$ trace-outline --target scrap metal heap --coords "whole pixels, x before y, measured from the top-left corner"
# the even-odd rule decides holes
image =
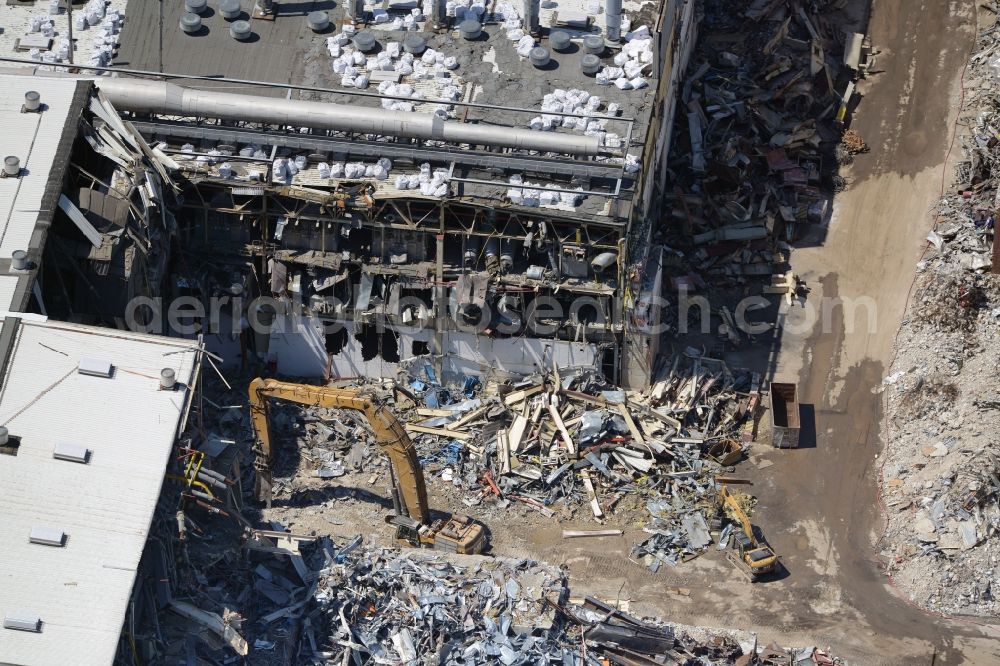
[[[837,173],[843,119],[857,79],[868,67],[859,60],[871,50],[862,46],[862,35],[843,31],[837,24],[837,11],[843,3],[758,0],[750,2],[706,2],[702,35],[683,85],[672,159],[673,191],[666,192],[668,228],[679,232],[663,240],[678,252],[670,255],[668,273],[676,287],[696,290],[710,283],[713,288],[744,284],[757,277],[766,279],[785,270],[791,243],[813,233],[812,226],[827,222],[832,193],[844,185]],[[859,138],[850,133],[846,150],[860,149]]]
[[[993,434],[1000,425],[995,373],[1000,359],[994,340],[1000,332],[1000,256],[995,237],[995,221],[1000,203],[1000,145],[997,141],[998,125],[997,77],[1000,73],[1000,29],[991,25],[980,32],[977,51],[972,57],[967,74],[966,107],[958,122],[964,156],[957,164],[954,184],[939,203],[924,257],[919,264],[911,303],[896,345],[897,356],[882,384],[889,423],[882,487],[888,520],[881,553],[893,578],[917,603],[937,612],[994,617],[1000,610],[995,584],[1000,558],[1000,465]]]
[[[752,634],[680,626],[653,619],[641,619],[591,596],[571,601],[568,579],[559,567],[529,560],[393,550],[362,545],[361,536],[339,544],[326,537],[299,537],[307,554],[294,554],[294,571],[282,557],[246,560],[228,566],[230,573],[210,588],[210,598],[221,612],[195,611],[184,601],[172,601],[179,617],[164,616],[160,623],[165,637],[182,645],[181,635],[194,636],[186,619],[222,639],[188,648],[188,656],[221,656],[229,649],[249,657],[247,663],[342,664],[521,664],[599,665],[726,664],[786,666],[843,663],[818,649],[759,648]],[[243,608],[243,615],[223,608]]]

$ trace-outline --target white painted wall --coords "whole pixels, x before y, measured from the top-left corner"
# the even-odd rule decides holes
[[[562,368],[581,365],[598,365],[601,361],[595,344],[531,338],[505,338],[495,339],[456,331],[445,334],[442,373],[446,381],[457,380],[470,375],[479,377],[529,374],[544,367],[551,368],[554,360],[556,366]],[[298,317],[291,332],[272,332],[269,353],[277,356],[279,374],[320,379],[326,371],[326,349],[322,326],[316,319]],[[355,338],[354,322],[347,322],[347,346],[332,358],[331,377],[395,377],[400,367],[413,357],[413,341],[429,342],[434,336],[434,331],[399,333],[399,352],[402,363],[392,363],[379,357],[367,360],[362,356],[362,342]]]

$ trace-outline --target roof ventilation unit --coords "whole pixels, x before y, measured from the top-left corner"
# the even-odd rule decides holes
[[[29,270],[30,266],[28,259],[27,251],[22,250],[16,250],[11,253],[11,258],[10,269],[18,271],[24,271]]]
[[[53,458],[57,459],[86,464],[89,462],[91,451],[84,447],[74,444],[66,442],[57,442],[54,447],[53,452]]]
[[[462,38],[469,40],[473,40],[478,39],[482,31],[482,27],[479,21],[474,19],[466,19],[461,22],[459,26],[459,32]]]
[[[240,0],[222,0],[219,4],[219,10],[224,19],[232,21],[238,19],[242,12]]]
[[[8,428],[4,426],[0,426],[0,454],[16,456],[20,445],[20,438],[9,434]]]
[[[354,46],[364,53],[370,52],[376,48],[377,42],[374,35],[369,31],[365,30],[357,33],[352,39]]]
[[[2,174],[3,177],[19,177],[21,169],[20,166],[19,158],[15,156],[8,156],[4,158],[4,162]]]
[[[36,632],[41,632],[42,622],[41,618],[37,616],[33,616],[25,614],[6,614],[3,623],[4,628],[23,631]]]
[[[40,94],[36,91],[29,91],[25,93],[25,100],[22,109],[22,113],[37,113],[41,111]]]
[[[591,54],[587,54],[582,58],[581,65],[583,73],[592,76],[597,74],[601,68],[601,60],[597,55]]]
[[[570,50],[572,43],[570,35],[566,32],[561,30],[553,30],[549,36],[549,41],[552,49],[559,52],[564,52]]]
[[[181,16],[179,25],[182,31],[188,34],[194,34],[199,32],[202,26],[201,17],[194,13],[186,13]]]
[[[548,65],[550,61],[550,57],[548,49],[539,46],[531,49],[529,56],[531,63],[537,68],[542,68]]]
[[[78,369],[79,374],[111,378],[113,371],[113,365],[108,361],[102,359],[90,358],[80,358]]]
[[[249,40],[252,34],[251,26],[249,21],[239,20],[232,23],[230,27],[230,33],[233,38],[239,41],[244,41]]]
[[[185,0],[185,7],[188,13],[200,14],[206,10],[208,5],[207,0]]]
[[[583,41],[585,53],[600,56],[604,53],[606,47],[604,39],[599,35],[587,35]]]
[[[160,390],[173,390],[176,383],[176,372],[171,368],[165,368],[161,370],[160,377]]]
[[[329,15],[324,11],[312,11],[307,16],[307,25],[315,32],[321,32],[326,31],[330,24]]]
[[[62,530],[45,527],[32,527],[29,537],[29,543],[58,547],[64,547],[66,540],[66,534]]]
[[[416,56],[421,55],[426,49],[426,39],[419,35],[415,34],[408,34],[403,40],[403,48],[406,52]]]

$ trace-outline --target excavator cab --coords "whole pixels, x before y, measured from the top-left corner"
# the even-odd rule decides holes
[[[443,519],[433,520],[429,526],[420,523],[400,514],[394,514],[386,517],[386,522],[396,526],[396,539],[403,546],[430,548],[461,554],[479,554],[485,550],[485,531],[482,526],[467,516],[455,514]]]

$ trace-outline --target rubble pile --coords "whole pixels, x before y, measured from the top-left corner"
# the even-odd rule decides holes
[[[480,386],[473,380],[456,389],[441,385],[429,365],[419,379],[411,376],[408,384],[384,391],[414,442],[429,485],[459,489],[462,504],[487,522],[492,513],[519,507],[559,520],[572,518],[585,506],[595,520],[643,525],[649,537],[632,552],[654,571],[703,552],[713,541],[709,531],[719,529],[716,475],[739,461],[753,437],[754,416],[760,403],[759,376],[748,372],[733,372],[722,362],[690,350],[664,366],[662,377],[645,394],[627,392],[610,385],[594,368],[567,369],[512,384]],[[276,469],[275,499],[295,497],[307,503],[315,477],[330,478],[352,472],[368,475],[389,464],[373,445],[366,423],[340,410],[274,410],[274,433],[294,433],[295,445],[309,465]]]
[[[208,651],[219,657],[230,649],[246,657],[246,664],[448,664],[468,666],[479,664],[683,664],[687,665],[746,664],[779,666],[844,663],[817,649],[759,648],[752,634],[675,625],[658,619],[640,618],[593,597],[571,600],[569,582],[561,568],[529,560],[456,555],[415,550],[403,551],[364,546],[360,535],[338,546],[330,538],[287,535],[290,540],[302,542],[304,554],[280,544],[281,532],[249,533],[249,550],[269,550],[280,557],[252,555],[242,566],[243,576],[230,575],[198,595],[208,611],[179,600],[170,602],[176,614],[219,635],[188,649],[189,658]],[[185,627],[172,615],[163,625],[168,638]]]
[[[843,64],[844,43],[850,36],[828,18],[838,3],[779,2],[756,0],[749,2],[706,2],[703,33],[682,90],[682,101],[672,166],[676,191],[667,195],[669,217],[690,247],[670,242],[686,254],[676,262],[676,275],[695,274],[714,284],[741,283],[754,276],[769,277],[788,259],[789,243],[806,234],[805,226],[826,221],[831,192],[836,189],[836,148],[841,144],[842,116],[859,70]],[[844,138],[859,152],[864,142],[854,133]]]
[[[995,616],[1000,610],[994,589],[1000,570],[1000,457],[994,434],[1000,425],[1000,400],[995,379],[1000,355],[993,341],[1000,332],[1000,276],[993,273],[994,222],[1000,199],[1000,148],[996,141],[1000,104],[995,97],[1000,71],[1000,35],[994,27],[980,33],[978,52],[974,55],[966,78],[969,82],[965,118],[958,122],[969,130],[962,140],[964,158],[957,166],[956,183],[939,204],[934,228],[929,234],[926,256],[919,264],[913,299],[897,340],[897,356],[883,384],[889,427],[886,458],[882,473],[888,524],[881,553],[896,582],[919,604],[936,611],[952,614]]]

